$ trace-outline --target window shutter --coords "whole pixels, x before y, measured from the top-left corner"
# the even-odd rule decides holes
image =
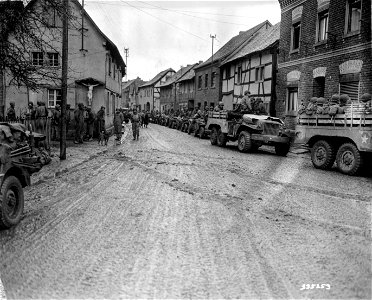
[[[358,101],[358,95],[359,85],[359,81],[355,81],[353,82],[344,82],[340,83],[340,94],[346,94],[350,97],[352,101]]]

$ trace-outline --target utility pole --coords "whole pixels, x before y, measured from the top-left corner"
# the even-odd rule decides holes
[[[213,51],[214,40],[216,37],[216,33],[215,35],[211,35],[210,33],[210,37],[212,40],[212,64],[213,62],[213,56],[214,52]]]
[[[127,76],[128,70],[127,63],[127,59],[129,55],[129,48],[124,48],[125,56],[126,70],[127,68],[126,73],[126,80],[128,80]]]
[[[68,55],[68,22],[69,4],[69,0],[63,0],[63,9],[64,7],[63,17],[62,46],[62,92],[61,111],[61,115],[60,138],[61,136],[60,143],[60,160],[66,160],[66,115],[67,93],[67,89]]]

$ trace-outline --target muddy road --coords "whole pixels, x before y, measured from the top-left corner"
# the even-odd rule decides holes
[[[26,189],[25,215],[18,227],[7,231],[0,231],[0,271],[7,298],[203,298],[371,298],[371,215],[372,179],[367,177],[348,177],[332,171],[328,172],[313,169],[309,157],[291,154],[285,158],[279,157],[267,150],[252,154],[240,154],[233,145],[223,148],[211,146],[209,140],[201,140],[175,130],[150,124],[149,128],[141,130],[139,141],[132,141],[130,133],[123,145],[109,148],[107,152],[52,179]]]

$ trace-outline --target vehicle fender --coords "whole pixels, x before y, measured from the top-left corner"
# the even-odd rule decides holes
[[[13,176],[19,179],[23,188],[24,187],[31,185],[31,181],[29,172],[26,169],[20,168],[16,166],[12,166],[12,167],[8,169],[5,173],[3,178],[5,179],[6,178],[9,176]]]

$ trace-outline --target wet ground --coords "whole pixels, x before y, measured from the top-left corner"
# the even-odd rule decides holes
[[[300,155],[290,154],[285,158],[276,156],[271,150],[262,150],[252,154],[241,154],[233,143],[225,148],[211,146],[209,140],[201,140],[176,130],[151,124],[149,128],[141,130],[139,141],[133,141],[129,133],[122,145],[108,147],[95,156],[87,153],[84,162],[73,167],[66,166],[52,176],[38,175],[37,184],[25,190],[26,202],[24,218],[18,226],[10,230],[0,232],[0,271],[7,298],[220,298],[371,298],[371,215],[372,177],[349,177],[333,171],[322,171],[314,169],[307,154]],[[102,146],[90,144],[89,149]]]

